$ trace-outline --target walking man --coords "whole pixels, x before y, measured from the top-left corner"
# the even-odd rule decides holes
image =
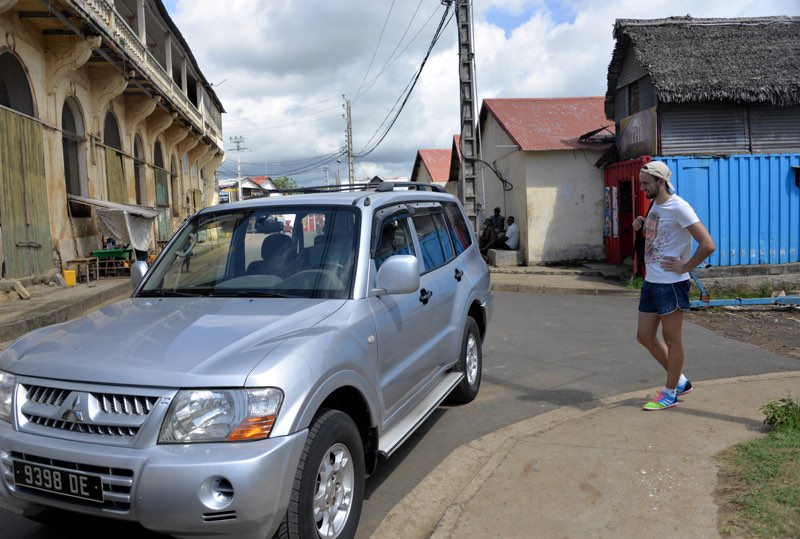
[[[691,382],[683,375],[684,353],[682,338],[683,312],[689,308],[688,292],[690,287],[689,273],[716,249],[713,240],[691,206],[674,192],[671,182],[671,172],[665,163],[653,160],[640,170],[640,188],[653,203],[647,217],[637,216],[633,223],[635,231],[645,227],[645,254],[646,276],[641,290],[638,320],[637,339],[663,367],[667,374],[665,387],[649,402],[644,405],[644,410],[663,410],[677,405],[677,397],[692,391]],[[691,255],[692,237],[698,244],[697,250]],[[663,341],[658,338],[657,333],[660,324],[662,331]]]

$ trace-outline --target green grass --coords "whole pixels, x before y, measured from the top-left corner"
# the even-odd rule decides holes
[[[771,296],[773,289],[771,285],[764,283],[757,289],[742,288],[732,289],[723,289],[707,288],[710,298],[715,299],[759,298]],[[640,290],[645,280],[640,276],[636,276],[631,278],[626,286],[629,289]],[[694,281],[692,279],[689,295],[690,300],[700,300],[700,295],[699,290]]]
[[[765,404],[762,409],[766,416],[764,422],[771,430],[767,436],[753,441],[737,445],[716,456],[721,464],[719,492],[723,517],[719,531],[724,535],[736,537],[782,538],[787,537],[800,537],[800,401],[788,397]]]
[[[726,299],[749,298],[766,298],[771,297],[773,290],[771,285],[764,283],[757,289],[748,289],[744,288],[732,289],[706,289],[711,299]],[[700,293],[693,280],[689,294],[690,300],[696,300],[700,299]]]

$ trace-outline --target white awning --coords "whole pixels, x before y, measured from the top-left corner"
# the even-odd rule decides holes
[[[111,237],[130,245],[136,250],[145,251],[149,250],[152,233],[152,221],[162,213],[153,208],[125,204],[67,194],[68,200],[95,207],[99,227],[104,236]]]

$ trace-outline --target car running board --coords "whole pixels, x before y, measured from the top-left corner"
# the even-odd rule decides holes
[[[379,443],[379,453],[386,457],[390,456],[429,416],[460,382],[464,375],[460,372],[451,372],[445,376],[429,394],[422,400],[400,421],[381,435]]]

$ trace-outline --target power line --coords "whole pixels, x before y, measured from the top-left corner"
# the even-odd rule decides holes
[[[384,33],[393,9],[396,0],[392,0],[391,4],[382,28],[371,59],[369,65],[367,69],[360,85],[357,91],[354,99],[358,99],[360,96],[360,92],[368,76],[376,56]]]
[[[447,4],[441,20],[433,37],[425,56],[422,61],[419,68],[394,105],[387,116],[366,144],[362,150],[356,157],[361,158],[365,157],[375,150],[386,137],[404,108],[412,92],[435,45],[443,34],[443,30],[452,18],[454,13],[450,13],[450,4]],[[397,109],[388,125],[376,142],[369,146],[372,141],[377,137],[380,130],[386,123],[396,107]],[[397,108],[397,104],[402,99],[402,103]]]

